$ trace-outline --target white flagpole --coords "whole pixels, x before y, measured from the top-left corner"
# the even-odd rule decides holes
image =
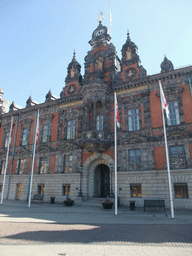
[[[118,214],[117,209],[117,133],[116,135],[117,131],[117,119],[116,121],[117,116],[115,115],[117,115],[116,111],[117,113],[116,108],[116,93],[114,93],[114,107],[115,113],[114,124],[115,128],[114,126],[115,130],[115,215],[117,215]]]
[[[111,37],[111,33],[112,21],[112,17],[111,8],[111,4],[109,4],[109,20],[110,24],[109,28],[110,28],[109,34]]]
[[[169,155],[167,141],[166,130],[165,125],[165,121],[163,107],[162,102],[163,104],[161,89],[162,88],[161,85],[161,81],[159,80],[160,93],[161,105],[162,114],[163,124],[164,134],[165,142],[166,158],[167,165],[168,177],[169,190],[170,198],[171,214],[172,219],[174,219],[174,215],[173,198],[171,186],[171,177],[170,172]]]
[[[2,190],[1,199],[1,204],[3,204],[4,191],[5,187],[6,174],[7,170],[8,163],[9,151],[11,140],[11,136],[13,124],[13,117],[12,115],[11,124],[9,136],[9,138],[7,150],[6,162],[4,174],[3,186]]]
[[[39,124],[39,108],[38,110],[37,119],[35,133],[35,139],[33,151],[32,167],[31,174],[30,187],[29,196],[28,203],[28,207],[32,206],[31,205],[31,198],[32,188],[33,176],[34,166],[35,152],[36,146],[37,134],[36,134],[37,132],[37,128]]]

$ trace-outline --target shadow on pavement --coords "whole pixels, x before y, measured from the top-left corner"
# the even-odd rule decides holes
[[[192,243],[192,225],[124,225],[119,225],[115,224],[107,225],[81,225],[77,224],[73,225],[43,224],[35,224],[36,231],[32,231],[34,224],[28,223],[27,227],[28,231],[21,233],[22,227],[21,223],[18,223],[20,230],[18,234],[6,236],[0,238],[0,243],[28,244],[35,243],[80,243],[84,244],[91,243],[106,243],[113,242],[114,244],[119,242],[124,243]],[[58,228],[61,230],[53,230]]]

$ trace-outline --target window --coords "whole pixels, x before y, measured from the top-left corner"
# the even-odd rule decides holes
[[[23,146],[28,144],[28,141],[29,129],[24,129],[23,131],[22,144]]]
[[[97,130],[103,130],[103,115],[98,115],[97,118]]]
[[[3,185],[1,183],[0,186],[0,194],[2,191]]]
[[[139,170],[141,169],[141,160],[140,153],[140,149],[136,149],[134,150],[130,150],[128,151],[129,169],[130,171]]]
[[[8,131],[5,135],[5,148],[9,147],[8,146],[9,140],[9,133]]]
[[[38,184],[38,194],[44,194],[44,184]]]
[[[43,142],[48,142],[50,139],[50,125],[48,124],[46,125],[44,125],[43,128],[42,142],[45,143]]]
[[[1,162],[1,169],[0,174],[3,175],[5,171],[5,169],[6,161],[4,160],[2,161]]]
[[[131,184],[130,188],[131,186],[131,197],[142,197],[142,191],[141,184]]]
[[[46,158],[40,158],[39,172],[40,174],[44,174],[48,172],[48,159]]]
[[[131,109],[133,110],[128,110],[128,123],[129,131],[136,131],[140,129],[139,124],[139,113],[138,109]]]
[[[75,122],[73,119],[72,121],[68,121],[67,128],[67,139],[74,139],[75,137]]]
[[[70,185],[63,185],[62,188],[62,195],[70,195]]]
[[[170,161],[171,169],[187,168],[186,167],[186,161],[184,151],[184,147],[182,146],[171,146],[170,149]]]
[[[176,102],[170,102],[168,103],[169,113],[169,120],[167,120],[167,125],[169,126],[173,125],[177,125],[180,124],[179,112],[178,103]]]
[[[182,183],[180,184],[174,184],[175,198],[188,198],[188,191],[187,184],[182,184]]]
[[[26,159],[19,159],[17,163],[18,167],[17,165],[17,174],[25,174],[26,172]]]
[[[67,173],[71,173],[72,171],[72,164],[73,156],[71,155],[65,155],[64,158],[64,171],[62,172]]]

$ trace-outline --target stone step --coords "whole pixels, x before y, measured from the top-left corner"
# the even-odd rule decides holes
[[[86,199],[81,201],[80,203],[81,205],[96,206],[101,206],[101,204],[107,199],[105,198],[88,198]],[[112,202],[114,202],[114,198],[110,198],[108,199]]]

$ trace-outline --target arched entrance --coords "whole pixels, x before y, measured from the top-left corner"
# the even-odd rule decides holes
[[[110,171],[108,166],[104,164],[100,164],[95,168],[94,177],[94,196],[97,197],[104,197],[102,198],[109,196],[110,192]]]

